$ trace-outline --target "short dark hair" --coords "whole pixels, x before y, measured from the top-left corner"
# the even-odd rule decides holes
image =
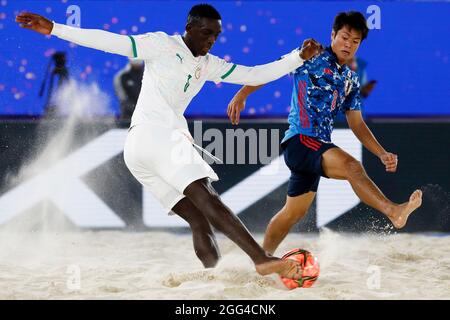
[[[197,22],[202,18],[207,18],[217,20],[221,20],[221,17],[218,11],[212,6],[208,4],[199,4],[194,6],[193,6],[189,12],[187,20],[187,23],[193,23]]]
[[[361,32],[362,37],[361,41],[367,38],[369,30],[367,26],[366,20],[363,14],[357,11],[350,11],[348,12],[341,12],[335,17],[333,25],[333,30],[336,33],[345,26],[347,26],[351,29],[354,29]]]

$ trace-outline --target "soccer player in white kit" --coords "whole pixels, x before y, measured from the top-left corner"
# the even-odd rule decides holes
[[[282,260],[266,253],[257,243],[237,216],[230,211],[210,184],[210,180],[218,180],[216,173],[201,157],[195,149],[183,113],[192,99],[200,90],[206,81],[223,82],[248,85],[259,85],[275,80],[298,68],[304,61],[319,53],[320,45],[312,39],[306,40],[301,48],[293,51],[280,60],[259,66],[249,67],[233,64],[208,53],[221,31],[221,16],[211,5],[201,4],[190,8],[184,35],[170,36],[163,32],[154,32],[133,36],[120,35],[100,30],[74,28],[53,22],[39,15],[31,13],[22,13],[15,17],[20,26],[46,35],[50,34],[80,45],[145,61],[145,68],[140,95],[133,115],[124,150],[125,163],[135,178],[147,188],[159,201],[167,212],[174,212],[188,222],[192,230],[195,252],[206,268],[215,266],[220,256],[212,226],[222,232],[248,254],[254,263],[257,272],[263,275],[274,273],[297,280],[301,275],[301,265],[291,260]]]

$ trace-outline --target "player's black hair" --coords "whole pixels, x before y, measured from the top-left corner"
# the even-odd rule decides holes
[[[335,17],[333,25],[333,30],[336,33],[345,26],[347,26],[351,29],[354,29],[361,32],[362,37],[361,41],[367,38],[369,30],[366,23],[366,20],[363,14],[357,11],[350,11],[348,12],[341,12]]]
[[[212,6],[208,4],[199,4],[194,6],[193,6],[189,12],[187,20],[187,23],[194,23],[198,22],[201,18],[207,18],[217,20],[221,20],[221,17],[218,11]]]

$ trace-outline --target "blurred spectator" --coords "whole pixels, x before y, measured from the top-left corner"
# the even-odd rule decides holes
[[[361,97],[365,99],[366,98],[368,97],[374,88],[377,82],[376,80],[368,80],[366,69],[368,63],[364,60],[358,57],[355,57],[349,65],[352,70],[357,73],[358,77],[359,78],[361,87],[360,86]]]
[[[52,56],[47,68],[41,87],[39,94],[39,97],[43,97],[47,82],[49,82],[46,97],[46,102],[44,108],[44,117],[54,117],[57,113],[58,107],[55,102],[52,98],[54,94],[69,78],[69,74],[68,70],[66,66],[66,52],[55,52]],[[57,86],[55,89],[54,85],[55,77],[58,77]]]
[[[141,60],[130,59],[127,65],[115,75],[114,80],[114,87],[116,94],[119,99],[120,103],[120,119],[128,120],[131,119],[132,114],[136,105],[137,101],[141,88],[142,80],[144,69],[144,62]]]

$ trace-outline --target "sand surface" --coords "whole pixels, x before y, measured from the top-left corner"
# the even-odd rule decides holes
[[[276,253],[280,255],[291,248],[300,247],[310,250],[318,257],[321,267],[321,275],[314,288],[287,290],[276,275],[260,276],[256,273],[250,260],[239,248],[221,234],[218,238],[223,258],[215,269],[204,269],[193,251],[190,233],[101,231],[77,232],[42,232],[20,233],[0,230],[0,299],[450,299],[450,236],[401,234],[387,235],[369,235],[341,234],[326,230],[319,234],[290,234]],[[255,236],[261,244],[262,234]]]

